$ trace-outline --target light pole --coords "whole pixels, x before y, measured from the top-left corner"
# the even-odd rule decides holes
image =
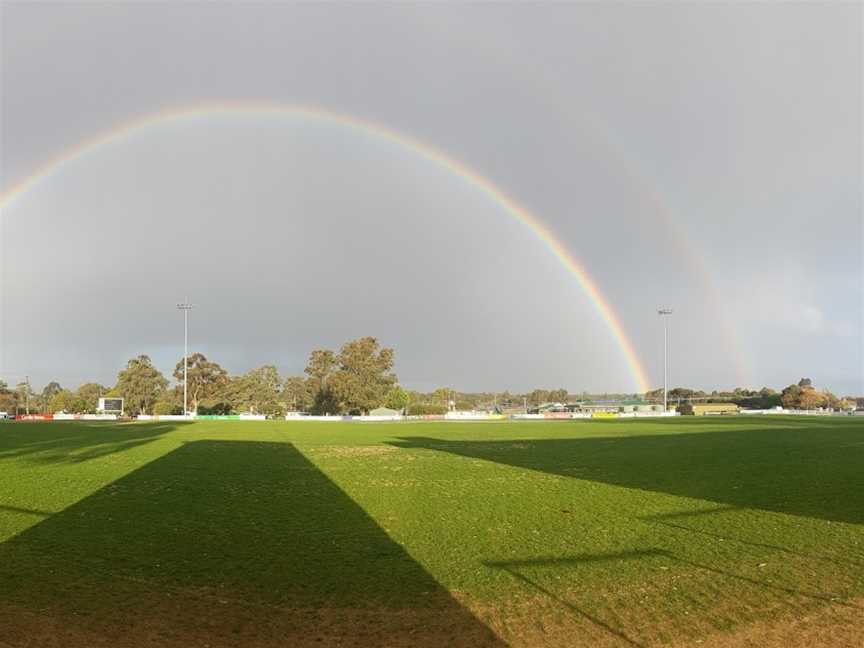
[[[667,372],[668,330],[667,324],[664,316],[669,316],[673,313],[673,309],[664,308],[660,308],[657,312],[660,317],[663,318],[664,326],[664,369],[663,392],[663,410],[665,415],[667,408],[667,382],[668,376]]]
[[[188,343],[188,313],[193,307],[187,298],[183,303],[177,304],[177,308],[184,312],[184,352],[183,365],[184,395],[183,412],[184,416],[188,416],[187,397],[187,390],[188,386],[187,375]]]

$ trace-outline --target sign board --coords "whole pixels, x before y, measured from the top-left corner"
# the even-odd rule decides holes
[[[123,398],[100,398],[98,402],[98,406],[97,408],[99,412],[110,413],[122,413],[124,403]]]

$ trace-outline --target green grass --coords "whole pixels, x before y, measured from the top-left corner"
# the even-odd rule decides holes
[[[204,421],[192,424],[0,423],[0,608],[104,621],[119,611],[140,610],[147,597],[205,595],[243,603],[251,617],[286,609],[445,610],[462,625],[492,626],[505,642],[519,644],[574,624],[594,636],[632,646],[701,636],[754,621],[804,613],[829,605],[853,605],[864,593],[864,420],[852,418],[761,417],[585,422],[362,424]]]

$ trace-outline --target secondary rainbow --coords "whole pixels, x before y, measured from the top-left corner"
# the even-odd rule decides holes
[[[54,157],[0,197],[0,209],[6,209],[16,200],[48,177],[59,172],[67,165],[104,146],[122,139],[146,127],[187,117],[236,113],[286,114],[332,122],[382,138],[408,150],[450,171],[470,185],[485,194],[508,214],[527,227],[545,246],[575,279],[598,313],[614,339],[640,392],[648,391],[650,385],[643,367],[619,319],[589,274],[566,248],[540,220],[486,177],[436,148],[411,136],[358,117],[311,106],[254,101],[219,101],[166,109],[133,119],[84,141]]]

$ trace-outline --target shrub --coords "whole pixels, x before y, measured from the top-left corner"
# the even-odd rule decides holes
[[[174,404],[170,402],[160,401],[154,404],[153,411],[154,415],[169,415],[174,413]]]
[[[426,403],[410,403],[407,408],[407,415],[441,415],[446,414],[447,408],[444,404]]]

